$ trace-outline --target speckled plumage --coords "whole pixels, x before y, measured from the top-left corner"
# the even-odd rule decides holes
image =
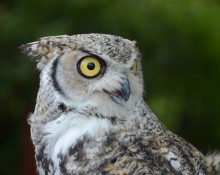
[[[206,157],[193,146],[183,139],[177,136],[165,128],[151,111],[147,105],[143,100],[143,82],[141,64],[141,56],[135,42],[116,36],[100,34],[84,34],[69,36],[65,35],[61,36],[55,36],[42,38],[38,41],[21,46],[22,51],[29,55],[38,62],[38,68],[41,72],[40,79],[40,88],[38,94],[35,110],[28,120],[31,127],[31,136],[35,147],[37,168],[40,175],[69,175],[94,174],[123,175],[127,174],[166,175],[203,175],[220,174],[220,157],[218,154],[210,155]],[[101,64],[103,71],[92,78],[84,77],[77,66],[83,57],[93,57],[103,61],[105,64]]]

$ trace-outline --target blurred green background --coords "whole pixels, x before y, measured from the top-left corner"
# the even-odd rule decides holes
[[[143,62],[146,94],[145,99],[161,121],[171,130],[189,141],[205,153],[216,149],[220,150],[220,56],[220,1],[216,0],[169,0],[165,1],[161,0],[55,0],[51,1],[39,0],[34,1],[26,0],[0,0],[0,7],[0,130],[1,134],[0,155],[0,175],[30,175],[35,174],[35,167],[33,157],[33,148],[30,141],[29,130],[26,120],[29,112],[33,112],[39,82],[38,73],[33,62],[27,57],[19,52],[18,46],[24,43],[30,42],[44,36],[66,34],[71,35],[81,33],[105,33],[117,35],[133,40],[137,40],[143,56]]]

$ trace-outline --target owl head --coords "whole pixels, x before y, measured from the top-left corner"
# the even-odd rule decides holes
[[[143,88],[143,80],[140,60],[141,56],[138,50],[136,42],[128,40],[118,36],[102,34],[79,34],[81,35],[66,36],[68,35],[46,37],[42,38],[38,41],[26,44],[20,47],[24,53],[28,54],[38,63],[37,66],[41,73],[41,79],[40,88],[38,96],[44,96],[44,103],[47,103],[47,98],[51,98],[52,95],[56,102],[62,102],[69,106],[80,107],[91,105],[97,107],[105,113],[110,115],[114,115],[114,111],[124,110],[125,111],[131,107],[138,99],[142,98]]]

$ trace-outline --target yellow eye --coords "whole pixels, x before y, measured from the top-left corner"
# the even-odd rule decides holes
[[[92,56],[87,56],[89,57],[84,57],[78,62],[77,66],[79,73],[83,76],[87,78],[93,78],[100,74],[100,72],[103,72],[104,65],[104,61],[101,58]]]
[[[130,70],[134,73],[138,72],[137,71],[137,62],[135,60]]]

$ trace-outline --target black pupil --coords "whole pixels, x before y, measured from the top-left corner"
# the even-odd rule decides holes
[[[95,68],[95,64],[91,62],[90,61],[87,65],[87,67],[89,70],[93,70]]]

